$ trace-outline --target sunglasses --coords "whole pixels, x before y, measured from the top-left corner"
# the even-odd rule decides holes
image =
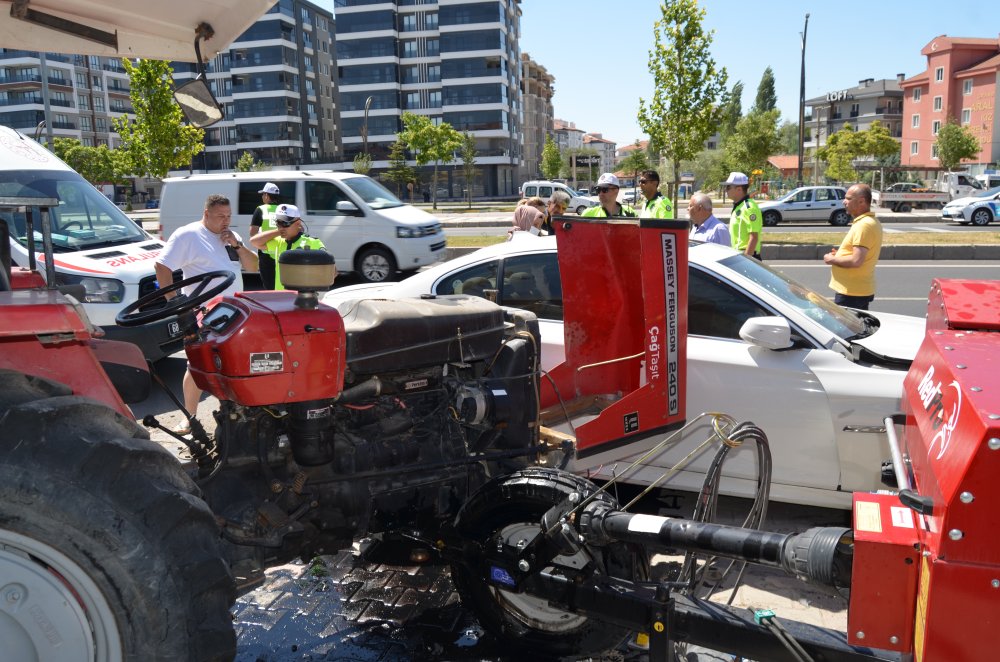
[[[616,191],[619,189],[616,187],[598,187],[597,189],[598,193],[606,193],[610,191]]]
[[[297,219],[287,219],[281,220],[275,219],[275,223],[278,227],[287,228],[294,224]]]
[[[644,184],[648,182],[648,180],[646,179],[640,179],[637,181],[641,184]]]

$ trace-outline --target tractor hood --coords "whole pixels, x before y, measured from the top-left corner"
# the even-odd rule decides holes
[[[0,43],[23,50],[192,62],[196,60],[194,48],[195,28],[203,22],[214,30],[214,36],[203,44],[203,57],[207,58],[228,46],[274,4],[276,0],[174,0],[170,2],[155,0],[26,0],[18,3],[0,2]]]

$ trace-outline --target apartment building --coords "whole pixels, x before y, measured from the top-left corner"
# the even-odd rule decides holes
[[[1000,38],[960,38],[943,35],[934,38],[920,51],[927,59],[927,69],[901,83],[905,95],[901,163],[916,168],[939,168],[936,140],[940,128],[950,120],[969,128],[979,141],[981,149],[977,157],[967,164],[971,174],[978,174],[1000,162],[1000,120],[996,115],[998,88],[997,81],[1000,74]]]
[[[554,139],[561,152],[570,149],[582,149],[584,145],[583,141],[586,134],[584,130],[577,128],[574,122],[567,121],[554,117],[553,124]]]
[[[523,131],[524,139],[523,153],[524,157],[524,167],[519,179],[523,181],[541,177],[542,154],[547,137],[553,134],[554,124],[553,96],[555,79],[543,66],[532,60],[527,53],[521,53],[521,84],[524,113]]]
[[[906,75],[898,74],[895,78],[877,80],[870,78],[862,80],[854,87],[833,90],[821,96],[806,100],[804,105],[812,111],[806,111],[805,130],[809,133],[803,146],[811,148],[824,146],[829,136],[848,125],[856,131],[867,131],[875,121],[879,121],[893,137],[899,139],[902,135],[903,109],[903,92],[901,84]]]
[[[344,159],[339,123],[338,94],[335,83],[335,26],[333,14],[306,0],[279,0],[276,4],[230,46],[210,60],[206,69],[213,91],[224,108],[224,120],[206,130],[205,150],[195,158],[195,171],[230,170],[245,151],[271,167],[305,167],[330,164]],[[195,64],[174,62],[173,66],[178,84],[197,75]]]
[[[615,142],[603,138],[602,133],[589,133],[583,136],[583,146],[588,149],[594,150],[598,155],[600,160],[599,172],[614,172],[616,168],[617,160],[616,156],[617,146]]]
[[[458,161],[441,170],[442,180],[438,182],[438,196],[460,196],[470,186],[474,196],[514,195],[517,191],[522,158],[521,56],[518,44],[521,12],[518,0],[335,0],[337,27],[336,51],[345,163],[367,149],[377,169],[388,167],[388,151],[402,129],[401,114],[407,111],[428,116],[476,137],[478,175],[475,181],[466,183]]]

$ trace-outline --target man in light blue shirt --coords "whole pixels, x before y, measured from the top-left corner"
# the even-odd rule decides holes
[[[690,238],[697,241],[717,243],[728,247],[732,245],[728,227],[717,219],[712,212],[712,201],[705,193],[695,192],[688,202],[688,214],[693,226],[691,231]]]

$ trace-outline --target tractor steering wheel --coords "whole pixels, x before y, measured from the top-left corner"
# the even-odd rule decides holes
[[[190,311],[227,289],[235,279],[235,273],[220,270],[197,275],[174,283],[144,296],[121,310],[116,316],[116,322],[119,326],[128,327],[138,326]],[[196,285],[191,294],[185,297],[181,296],[170,299],[166,295],[192,285]],[[158,302],[164,300],[164,307],[144,312],[138,312],[149,304]],[[209,283],[221,278],[223,282],[209,288]]]

